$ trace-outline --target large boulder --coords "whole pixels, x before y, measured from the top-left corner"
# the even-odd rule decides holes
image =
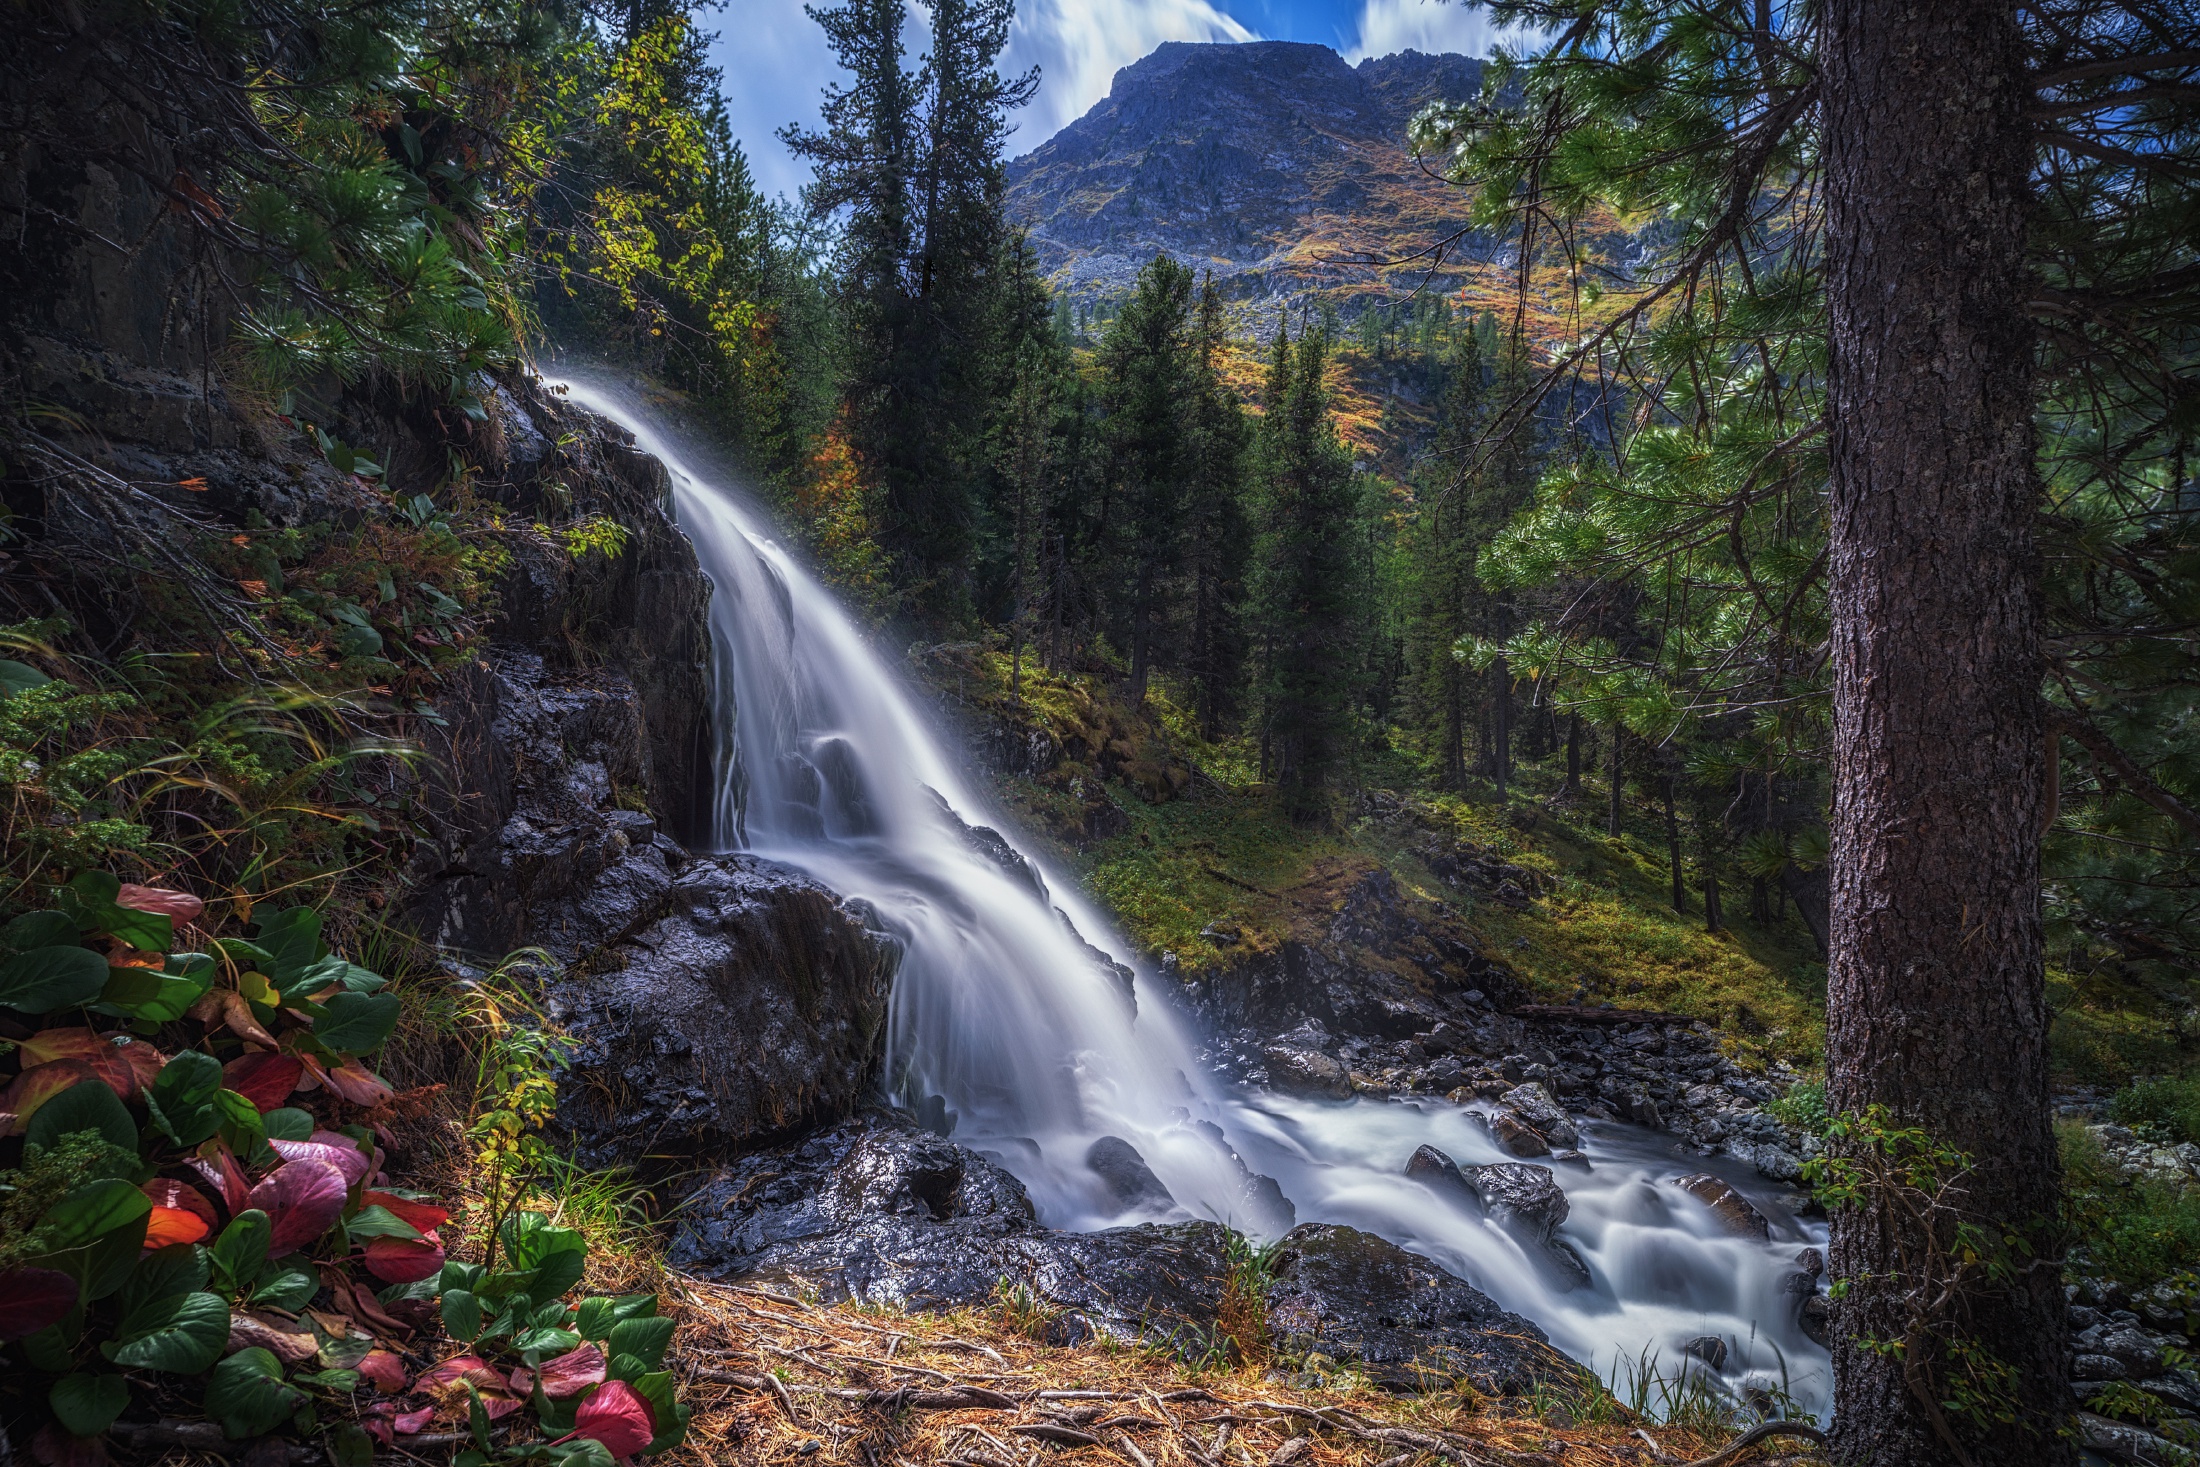
[[[1763,1240],[1769,1237],[1769,1222],[1755,1205],[1724,1179],[1708,1174],[1692,1174],[1675,1180],[1674,1185],[1706,1207],[1721,1230],[1733,1236]]]
[[[1425,1144],[1410,1157],[1404,1172],[1456,1208],[1488,1217],[1515,1238],[1532,1257],[1545,1266],[1552,1281],[1564,1289],[1584,1286],[1592,1281],[1588,1267],[1571,1245],[1556,1234],[1569,1215],[1571,1206],[1548,1166],[1506,1163],[1459,1167],[1442,1151]]]
[[[668,1261],[686,1271],[904,1308],[950,1308],[984,1303],[1004,1284],[1024,1289],[1057,1343],[1074,1343],[1096,1334],[1202,1354],[1209,1348],[1233,1265],[1228,1231],[1204,1221],[1070,1233],[1041,1226],[1021,1184],[988,1156],[923,1131],[899,1114],[870,1112],[783,1147],[753,1153],[716,1170],[687,1201]],[[1294,1229],[1282,1238],[1269,1297],[1271,1331],[1284,1348],[1356,1364],[1385,1385],[1411,1390],[1467,1378],[1484,1391],[1518,1392],[1540,1372],[1561,1373],[1569,1367],[1546,1351],[1541,1333],[1431,1262],[1355,1229],[1322,1225]],[[1103,1158],[1111,1167],[1136,1157],[1127,1144]]]
[[[752,856],[693,859],[669,882],[650,917],[596,951],[587,966],[553,986],[552,1009],[579,1044],[560,1083],[559,1120],[590,1165],[632,1164],[650,1155],[718,1155],[801,1126],[845,1117],[875,1085],[890,982],[900,951],[866,906],[848,902],[799,872]]]
[[[1530,1389],[1538,1376],[1570,1373],[1535,1325],[1498,1307],[1492,1300],[1434,1263],[1373,1234],[1327,1223],[1296,1228],[1280,1242],[1269,1300],[1269,1328],[1287,1351],[1309,1351],[1356,1363],[1370,1378],[1391,1389],[1418,1390],[1465,1380],[1487,1394],[1518,1394]]]

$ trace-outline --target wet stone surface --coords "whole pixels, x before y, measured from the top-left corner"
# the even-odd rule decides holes
[[[1200,1354],[1210,1348],[1230,1268],[1225,1229],[1211,1222],[1151,1224],[1080,1234],[1041,1226],[1022,1185],[992,1160],[886,1113],[872,1111],[783,1148],[755,1153],[713,1172],[687,1202],[668,1262],[703,1276],[814,1290],[824,1297],[929,1309],[984,1304],[1006,1284],[1027,1289],[1055,1343],[1074,1344],[1100,1333]],[[1286,1232],[1276,1253],[1269,1322],[1287,1350],[1354,1365],[1390,1388],[1412,1390],[1465,1378],[1487,1393],[1520,1393],[1539,1377],[1573,1369],[1549,1351],[1539,1330],[1428,1260],[1355,1229],[1314,1224]],[[1153,1175],[1126,1142],[1102,1160],[1128,1185]]]

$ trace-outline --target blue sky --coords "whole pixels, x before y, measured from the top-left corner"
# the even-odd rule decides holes
[[[1328,44],[1353,60],[1409,48],[1487,56],[1494,36],[1486,16],[1455,0],[1021,0],[1006,62],[1015,69],[1037,64],[1043,73],[1040,95],[1023,115],[1010,152],[1025,152],[1105,96],[1115,71],[1166,41],[1302,40]],[[712,53],[725,70],[731,120],[767,193],[794,193],[807,176],[801,165],[787,155],[773,134],[788,122],[815,124],[819,91],[834,75],[834,66],[800,0],[728,0],[721,9],[704,13],[704,24],[719,34]],[[913,65],[923,46],[923,5],[911,0],[910,60]]]

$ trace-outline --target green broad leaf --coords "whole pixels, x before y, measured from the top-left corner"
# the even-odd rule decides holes
[[[578,1304],[576,1327],[585,1338],[598,1343],[608,1340],[611,1330],[623,1320],[654,1317],[659,1302],[654,1294],[637,1293],[614,1297],[591,1296]]]
[[[305,1403],[302,1394],[284,1381],[280,1362],[266,1349],[255,1345],[222,1359],[207,1381],[202,1409],[222,1424],[225,1435],[233,1440],[265,1435]]]
[[[36,1016],[96,1000],[108,982],[109,970],[104,956],[81,946],[40,946],[0,962],[0,1004]]]
[[[315,1127],[314,1117],[307,1110],[291,1107],[283,1107],[264,1113],[261,1118],[265,1135],[270,1139],[293,1141],[309,1140]]]
[[[481,1286],[487,1274],[485,1266],[452,1260],[446,1262],[436,1280],[438,1292],[446,1291],[453,1288],[463,1288],[478,1293],[484,1292]]]
[[[0,699],[50,683],[53,679],[35,668],[13,660],[0,659]]]
[[[528,1327],[517,1331],[512,1338],[511,1347],[534,1358],[562,1354],[577,1347],[582,1342],[577,1332],[561,1328]]]
[[[652,1440],[644,1450],[643,1455],[654,1455],[674,1448],[684,1440],[692,1409],[678,1402],[675,1379],[671,1372],[655,1371],[628,1382],[649,1403],[657,1430]]]
[[[607,1351],[607,1377],[630,1383],[641,1376],[648,1373],[651,1366],[639,1356]]]
[[[345,1368],[334,1368],[292,1376],[293,1384],[342,1393],[348,1393],[356,1389],[361,1378],[356,1370]]]
[[[344,970],[339,980],[346,989],[360,993],[370,993],[378,991],[388,984],[387,978],[370,970],[347,962],[343,966]]]
[[[210,1265],[205,1248],[197,1243],[172,1245],[144,1254],[118,1293],[118,1307],[125,1316],[150,1302],[203,1290],[210,1279]]]
[[[629,1354],[645,1361],[647,1369],[654,1370],[659,1367],[676,1327],[676,1321],[665,1318],[648,1317],[623,1321],[611,1330],[606,1347],[607,1355]]]
[[[556,1299],[545,1303],[533,1309],[529,1317],[529,1323],[536,1327],[568,1327],[568,1317],[572,1312],[562,1299]]]
[[[453,1467],[485,1467],[490,1460],[488,1456],[472,1448],[468,1448],[456,1454],[453,1460]]]
[[[493,1450],[490,1437],[490,1421],[478,1390],[471,1381],[466,1381],[465,1386],[468,1398],[468,1413],[469,1425],[476,1448],[485,1454]]]
[[[380,1303],[387,1304],[410,1301],[428,1302],[438,1299],[440,1292],[438,1278],[429,1278],[408,1283],[388,1285],[375,1295]]]
[[[417,1241],[421,1236],[419,1231],[378,1203],[361,1209],[345,1222],[348,1237],[355,1242],[378,1237],[386,1237]]]
[[[173,944],[174,925],[171,917],[120,906],[115,899],[120,889],[120,880],[108,872],[86,871],[73,878],[60,892],[60,904],[84,933],[108,933],[145,952],[166,953]]]
[[[216,1362],[228,1340],[231,1316],[228,1304],[216,1293],[196,1292],[152,1300],[123,1318],[114,1339],[100,1347],[106,1358],[127,1368],[150,1369],[185,1375],[201,1373]]]
[[[217,1276],[233,1292],[259,1277],[266,1263],[272,1235],[271,1220],[263,1210],[249,1209],[236,1215],[217,1237],[208,1253]]]
[[[586,1266],[586,1252],[572,1251],[551,1254],[536,1270],[534,1279],[526,1286],[527,1297],[539,1304],[560,1299],[580,1281]]]
[[[483,1312],[478,1298],[467,1290],[453,1289],[442,1296],[440,1310],[446,1329],[454,1339],[464,1342],[471,1342],[479,1336],[483,1327]]]
[[[236,938],[216,939],[213,946],[220,955],[243,970],[264,972],[275,966],[275,958],[268,950],[249,940]]]
[[[135,1153],[139,1145],[138,1128],[113,1090],[98,1080],[84,1080],[59,1094],[37,1109],[26,1130],[27,1143],[51,1148],[63,1136],[93,1130],[111,1145]]]
[[[396,994],[346,991],[332,996],[322,1007],[314,1025],[314,1036],[333,1050],[354,1055],[371,1054],[388,1041],[403,1007]]]
[[[317,1328],[315,1333],[321,1338],[316,1358],[323,1367],[333,1369],[350,1369],[356,1367],[375,1347],[375,1339],[367,1333],[347,1333],[340,1336],[329,1334]]]
[[[14,919],[0,929],[0,942],[18,952],[50,946],[71,946],[77,943],[79,931],[74,920],[64,912],[47,910],[27,914]]]
[[[312,1273],[298,1268],[270,1265],[250,1293],[249,1302],[255,1305],[269,1305],[294,1313],[303,1310],[318,1292],[321,1285]]]
[[[375,1452],[374,1439],[357,1422],[341,1422],[331,1428],[327,1436],[326,1449],[332,1467],[373,1467]]]
[[[73,1190],[39,1218],[38,1229],[57,1251],[78,1249],[144,1220],[153,1206],[145,1194],[128,1180],[111,1178],[90,1182]]]
[[[592,1438],[582,1438],[570,1443],[550,1447],[545,1450],[545,1455],[565,1467],[616,1467],[615,1461],[603,1444]]]
[[[140,968],[113,969],[93,1008],[98,1012],[147,1021],[155,1024],[172,1022],[183,1017],[207,990],[214,975],[213,965],[195,953],[202,961],[181,974]]]
[[[17,1342],[31,1366],[38,1371],[56,1374],[67,1372],[75,1368],[74,1350],[83,1332],[85,1305],[80,1301],[62,1320],[30,1335]]]
[[[222,1117],[213,1100],[222,1087],[223,1067],[212,1055],[196,1050],[183,1050],[169,1059],[145,1094],[146,1103],[155,1128],[168,1135],[179,1147],[192,1147],[209,1138],[219,1129]]]
[[[48,1394],[49,1404],[56,1419],[71,1435],[82,1438],[96,1437],[103,1434],[128,1405],[130,1393],[127,1381],[120,1375],[76,1372],[65,1376],[54,1384]]]
[[[319,912],[310,908],[290,908],[260,915],[253,941],[266,955],[268,962],[264,970],[279,990],[293,984],[326,954],[321,942],[322,921]]]
[[[569,1252],[585,1256],[586,1240],[579,1231],[554,1227],[543,1214],[531,1212],[518,1212],[507,1218],[499,1229],[499,1237],[515,1268],[536,1268],[554,1254]]]
[[[217,1122],[217,1133],[230,1150],[249,1165],[257,1167],[265,1162],[266,1136],[263,1117],[251,1100],[235,1091],[220,1089],[213,1098],[211,1108]]]

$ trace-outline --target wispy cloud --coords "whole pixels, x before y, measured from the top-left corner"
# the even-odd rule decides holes
[[[1487,58],[1499,43],[1522,46],[1538,38],[1539,32],[1495,28],[1479,6],[1464,4],[1457,0],[1365,0],[1359,17],[1357,41],[1345,56],[1355,62],[1370,56],[1383,56],[1410,49],[1433,54],[1454,53]]]
[[[1026,151],[1090,109],[1109,92],[1115,72],[1168,41],[1239,42],[1260,39],[1254,32],[1207,0],[1020,0],[1005,62],[1015,71],[1037,64],[1043,76],[1039,93],[1021,120],[1011,152]]]

